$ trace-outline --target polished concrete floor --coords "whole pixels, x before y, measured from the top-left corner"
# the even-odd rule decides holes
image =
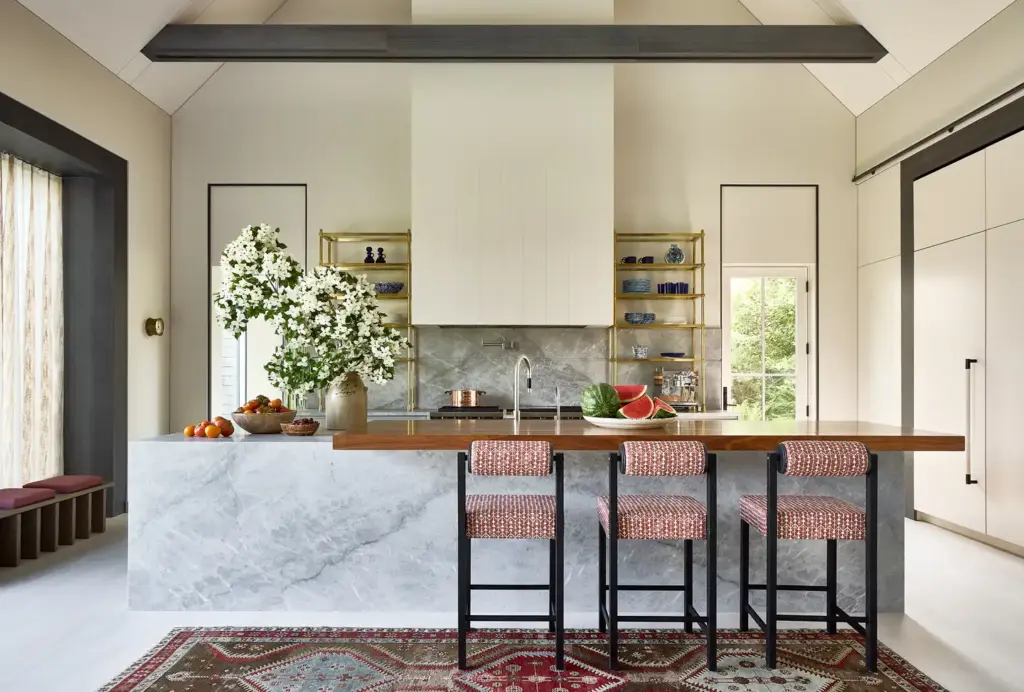
[[[126,524],[123,517],[111,522],[109,532],[13,570],[0,570],[0,691],[82,692],[98,688],[134,662],[175,626],[390,626],[421,627],[449,625],[450,613],[421,617],[417,621],[379,622],[370,615],[358,618],[333,616],[329,613],[130,613],[125,606],[126,570]],[[953,692],[1007,692],[1024,690],[1024,633],[1024,561],[926,524],[907,522],[907,616],[884,616],[879,627],[882,641]],[[595,624],[581,617],[567,626],[589,627]],[[736,618],[724,616],[720,625],[733,628]]]

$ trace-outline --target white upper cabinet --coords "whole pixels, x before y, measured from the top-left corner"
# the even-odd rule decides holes
[[[858,186],[858,267],[900,255],[901,251],[900,166],[896,165],[870,178]]]
[[[970,436],[972,476],[979,484],[967,485],[965,452],[915,452],[914,485],[914,506],[916,510],[979,532],[985,532],[986,498],[986,339],[986,264],[985,232],[915,252],[914,290],[914,428],[944,433]],[[967,396],[965,360],[970,358],[978,361],[972,366],[970,400]],[[967,430],[968,405],[970,409],[971,427]]]
[[[1024,219],[1024,131],[988,147],[986,151],[986,189],[987,229]]]
[[[918,180],[914,184],[914,246],[916,250],[946,242],[985,230],[985,151],[972,155]]]
[[[1024,547],[1024,447],[1020,444],[1018,431],[1024,418],[1024,400],[1020,397],[1024,387],[1024,360],[1021,356],[1021,345],[1024,340],[1024,323],[1020,318],[1021,300],[1024,295],[1024,276],[1021,271],[1024,261],[1024,220],[987,231],[987,277],[986,331],[987,361],[986,418],[988,431],[986,455],[988,512],[987,525],[989,535]]]

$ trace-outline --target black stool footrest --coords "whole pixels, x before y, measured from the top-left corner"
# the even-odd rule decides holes
[[[631,585],[623,585],[621,584],[617,586],[617,591],[644,591],[653,592],[657,591],[676,592],[684,592],[688,589],[683,585],[645,585],[641,584]],[[610,590],[610,586],[606,585],[605,588],[606,591]]]
[[[471,584],[469,588],[472,590],[514,591],[523,590],[550,590],[549,584]]]
[[[777,591],[819,592],[827,592],[828,588],[827,586],[812,585],[777,585],[776,587]],[[749,584],[747,588],[750,590],[766,590],[766,584]]]
[[[474,621],[479,622],[548,622],[550,619],[550,615],[470,615],[467,619],[472,622]]]

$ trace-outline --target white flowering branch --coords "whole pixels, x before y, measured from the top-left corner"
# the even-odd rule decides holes
[[[394,378],[396,358],[409,344],[398,330],[385,326],[373,286],[362,276],[354,276],[333,267],[316,267],[308,272],[303,272],[301,264],[286,254],[285,247],[279,240],[279,230],[261,224],[244,228],[238,237],[227,246],[221,257],[223,280],[215,299],[218,321],[237,337],[244,333],[251,319],[262,318],[270,322],[283,341],[265,367],[272,384],[294,394],[303,394],[325,387],[348,372],[355,372],[368,381],[382,384]]]

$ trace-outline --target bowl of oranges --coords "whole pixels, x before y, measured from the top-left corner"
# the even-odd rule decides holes
[[[234,432],[234,426],[231,421],[219,416],[210,421],[205,420],[196,425],[189,425],[184,430],[185,437],[191,437],[207,439],[213,439],[232,436]]]
[[[291,423],[296,416],[296,412],[283,405],[280,399],[271,399],[260,394],[232,413],[232,418],[237,425],[250,434],[280,434],[282,430],[281,425]]]

